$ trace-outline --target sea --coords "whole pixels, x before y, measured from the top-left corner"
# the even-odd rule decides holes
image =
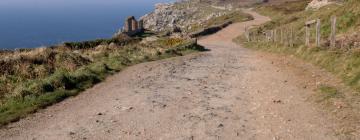
[[[0,49],[32,48],[53,45],[71,41],[81,41],[105,38],[109,38],[123,26],[125,18],[129,16],[134,16],[138,18],[154,10],[154,5],[157,3],[165,3],[172,2],[175,0],[0,0]]]

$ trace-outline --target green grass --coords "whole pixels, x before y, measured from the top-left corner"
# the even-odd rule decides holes
[[[297,57],[320,67],[330,72],[334,75],[342,79],[346,86],[333,84],[329,85],[322,85],[317,87],[317,91],[314,95],[309,95],[309,99],[320,105],[322,109],[327,112],[340,121],[333,122],[339,125],[340,130],[335,130],[337,135],[344,139],[352,139],[358,123],[360,108],[358,104],[360,100],[359,96],[360,90],[360,51],[359,47],[354,45],[354,42],[359,42],[358,38],[354,38],[352,34],[359,35],[357,32],[360,28],[360,1],[356,0],[349,0],[342,5],[332,4],[317,10],[304,11],[307,3],[303,1],[291,2],[287,4],[279,5],[265,6],[256,8],[257,11],[272,18],[272,21],[266,23],[257,28],[250,30],[254,33],[260,33],[268,30],[286,28],[292,28],[295,32],[295,37],[294,46],[290,47],[279,42],[253,41],[249,42],[245,42],[243,36],[237,38],[233,41],[243,43],[245,47],[257,50]],[[321,47],[309,47],[304,45],[305,36],[304,23],[309,20],[320,18],[322,24],[321,29],[322,42]],[[330,48],[328,38],[330,34],[330,19],[333,15],[337,16],[337,44],[335,48]],[[315,30],[312,30],[312,38],[314,38]],[[314,39],[310,40],[314,43]]]
[[[338,34],[345,35],[351,34],[356,29],[360,28],[360,2],[355,0],[351,0],[341,6],[335,4],[324,7],[317,11],[304,11],[307,3],[303,1],[291,2],[287,4],[272,6],[257,7],[258,12],[271,16],[273,20],[259,27],[252,30],[254,32],[261,32],[265,30],[277,29],[283,27],[290,27],[294,28],[296,37],[294,47],[287,47],[280,43],[262,42],[254,42],[246,43],[247,47],[266,51],[270,52],[279,53],[297,56],[297,57],[322,67],[336,75],[342,78],[345,83],[360,92],[360,51],[358,48],[354,48],[350,43],[342,48],[337,43],[337,48],[330,48],[326,45],[330,31],[330,17],[334,15],[338,15]],[[304,24],[306,20],[320,18],[322,21],[322,41],[323,39],[322,47],[315,48],[311,47],[311,48],[304,46]],[[237,41],[241,40],[240,36]]]
[[[304,23],[309,20],[320,19],[322,24],[321,31],[322,39],[326,41],[329,36],[330,32],[330,20],[332,16],[337,16],[337,30],[338,34],[348,34],[354,31],[359,28],[360,24],[360,1],[354,0],[347,0],[349,1],[342,5],[334,4],[323,7],[318,10],[311,10],[305,11],[308,1],[302,1],[288,2],[280,5],[272,6],[261,6],[255,9],[256,11],[264,15],[271,17],[272,21],[265,24],[260,28],[265,29],[272,29],[284,27],[291,28],[298,32],[295,34],[298,36],[304,36],[305,31],[304,28]]]
[[[206,21],[202,24],[193,24],[191,25],[191,29],[187,32],[198,32],[205,29],[218,26],[222,26],[222,25],[230,22],[233,23],[246,21],[253,20],[253,18],[251,15],[243,13],[244,12],[238,11],[231,11],[224,15],[217,17],[212,18]]]
[[[66,66],[60,65],[52,72],[46,75],[32,78],[24,78],[23,75],[4,73],[0,80],[0,84],[4,83],[4,87],[10,87],[0,99],[0,126],[5,125],[11,122],[16,121],[26,116],[27,114],[35,112],[40,109],[61,101],[71,96],[74,96],[83,91],[102,81],[108,76],[120,71],[124,68],[135,64],[167,58],[176,56],[180,56],[185,54],[205,50],[202,46],[197,45],[195,41],[193,40],[163,38],[160,40],[143,44],[135,43],[119,47],[101,47],[103,48],[89,46],[81,49],[77,48],[78,53],[73,54],[74,50],[67,51],[67,49],[57,48],[49,49],[58,53],[51,58],[60,57],[57,59],[52,59],[56,62],[49,64],[46,60],[42,63],[36,63],[32,62],[30,66],[35,65],[48,67],[69,58],[68,55],[75,55],[80,57],[89,59],[87,63],[80,63],[72,69],[68,69]],[[18,64],[14,64],[15,67],[9,67],[10,71],[13,69],[17,69]],[[24,61],[15,61],[20,65],[24,65],[20,63],[29,63]],[[33,72],[27,68],[23,71]],[[37,60],[40,55],[34,55]],[[81,58],[74,57],[76,61]],[[26,54],[32,56],[32,54]]]
[[[36,95],[27,96],[24,98],[11,98],[3,104],[0,108],[0,124],[3,125],[8,124],[6,123],[17,121],[21,118],[26,117],[27,114],[36,112],[37,110],[53,104],[61,101],[67,98],[68,97],[76,95],[79,91],[77,90],[59,90],[54,92],[43,94],[45,95],[35,96]]]
[[[257,28],[252,29],[252,32],[256,33],[260,33],[267,30],[278,29],[283,27],[287,28],[291,27],[294,29],[296,37],[293,48],[279,42],[253,41],[247,43],[242,35],[233,41],[240,43],[243,43],[245,47],[257,50],[291,56],[294,56],[318,66],[330,72],[341,79],[348,87],[344,87],[341,85],[323,85],[317,88],[316,94],[310,95],[309,99],[322,106],[323,109],[341,121],[337,121],[341,130],[336,130],[337,135],[346,139],[353,137],[353,133],[356,129],[357,121],[359,117],[360,108],[357,103],[360,101],[359,95],[360,91],[360,49],[354,46],[351,42],[344,45],[337,44],[337,48],[330,48],[328,45],[327,38],[330,32],[330,27],[329,20],[332,15],[337,15],[338,19],[338,32],[339,36],[348,36],[358,29],[360,21],[358,17],[360,13],[360,1],[350,1],[342,6],[336,5],[330,5],[322,8],[318,11],[311,11],[295,10],[286,14],[282,12],[281,8],[275,8],[271,6],[256,9],[271,15],[273,20]],[[320,18],[323,24],[321,27],[323,40],[321,47],[309,47],[304,45],[304,24],[306,20]],[[291,4],[289,5],[279,5],[283,7],[287,6],[291,10]],[[342,117],[346,114],[347,118]],[[312,30],[312,34],[314,34],[314,30]],[[355,39],[354,42],[359,41]],[[305,8],[304,4],[302,7]]]
[[[318,89],[319,93],[320,93],[319,98],[321,98],[316,101],[318,102],[322,102],[330,100],[330,99],[339,98],[342,96],[338,90],[334,87],[329,86],[325,85],[321,85]]]
[[[245,43],[245,46],[249,48],[270,52],[289,55],[293,55],[297,57],[312,63],[316,65],[320,66],[330,72],[342,78],[345,83],[360,92],[360,61],[358,52],[345,52],[341,50],[324,48],[309,48],[305,46],[301,45],[299,46],[289,47],[279,44],[274,44],[266,42],[253,42],[249,43]]]
[[[263,15],[269,16],[270,17],[274,19],[274,20],[277,19],[281,18],[285,16],[304,11],[304,10],[309,2],[311,1],[309,0],[300,0],[296,1],[292,1],[283,3],[279,5],[259,5],[256,9],[256,11]]]

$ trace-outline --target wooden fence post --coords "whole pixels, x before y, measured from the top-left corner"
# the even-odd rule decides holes
[[[288,37],[287,32],[288,34],[288,29],[286,28],[284,28],[283,35],[283,42],[284,46],[288,46],[288,42],[286,41],[288,41]]]
[[[269,36],[268,31],[264,31],[262,34],[262,38],[263,42],[268,42],[268,34]]]
[[[264,34],[264,41],[267,42],[268,42],[269,34],[268,30],[267,32],[266,30],[263,34]]]
[[[268,36],[267,34],[267,40],[268,42],[272,42],[273,30],[268,30],[267,32]]]
[[[264,35],[264,39],[267,43],[268,41],[268,39],[270,35],[268,30],[266,31],[265,31],[263,35]]]
[[[278,42],[277,41],[277,29],[274,29],[273,40],[274,43]]]
[[[330,43],[330,47],[336,47],[336,24],[337,20],[336,16],[333,16],[331,19],[331,28]]]
[[[245,36],[247,40],[247,42],[250,42],[250,36],[248,27],[245,27]]]
[[[265,31],[265,39],[263,39],[267,42],[269,42],[269,38],[270,34],[269,36],[269,31]]]
[[[284,42],[284,32],[282,27],[280,30],[280,43],[283,44]]]
[[[249,42],[252,42],[252,34],[253,33],[249,32]]]
[[[271,30],[271,37],[270,38],[271,42],[274,42],[274,30]]]
[[[305,45],[308,47],[310,47],[310,28],[309,30],[310,25],[306,25],[305,28]]]
[[[292,27],[290,29],[290,47],[294,47],[294,34],[293,36],[294,32],[293,34],[294,31]]]
[[[344,40],[341,40],[341,44],[340,48],[343,48],[344,46]]]
[[[319,19],[317,19],[316,30],[316,46],[319,47],[320,47],[321,43],[321,20]]]

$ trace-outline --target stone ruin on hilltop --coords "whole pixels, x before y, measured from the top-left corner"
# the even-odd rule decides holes
[[[126,18],[124,25],[124,26],[119,32],[114,35],[117,36],[120,34],[125,34],[131,36],[132,36],[139,33],[144,32],[144,24],[143,20],[141,20],[137,21],[134,16],[129,16],[131,17]]]

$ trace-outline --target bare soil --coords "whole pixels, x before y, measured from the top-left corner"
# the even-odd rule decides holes
[[[253,12],[247,11],[256,18],[252,21],[234,24],[215,34],[202,39],[198,42],[207,47],[211,51],[153,62],[140,64],[129,68],[109,78],[105,82],[101,83],[77,96],[64,101],[34,114],[18,122],[13,123],[4,128],[0,129],[0,139],[31,139],[48,140],[83,139],[100,140],[104,139],[141,140],[230,140],[236,139],[253,140],[326,140],[339,139],[335,136],[336,127],[330,118],[326,117],[325,113],[319,108],[308,101],[308,95],[315,94],[314,88],[317,83],[307,76],[315,74],[305,70],[299,70],[306,73],[298,73],[299,69],[294,70],[276,61],[278,58],[244,48],[232,42],[233,38],[243,33],[245,27],[265,23],[268,19]],[[323,73],[323,71],[314,67],[299,63],[307,68]]]

